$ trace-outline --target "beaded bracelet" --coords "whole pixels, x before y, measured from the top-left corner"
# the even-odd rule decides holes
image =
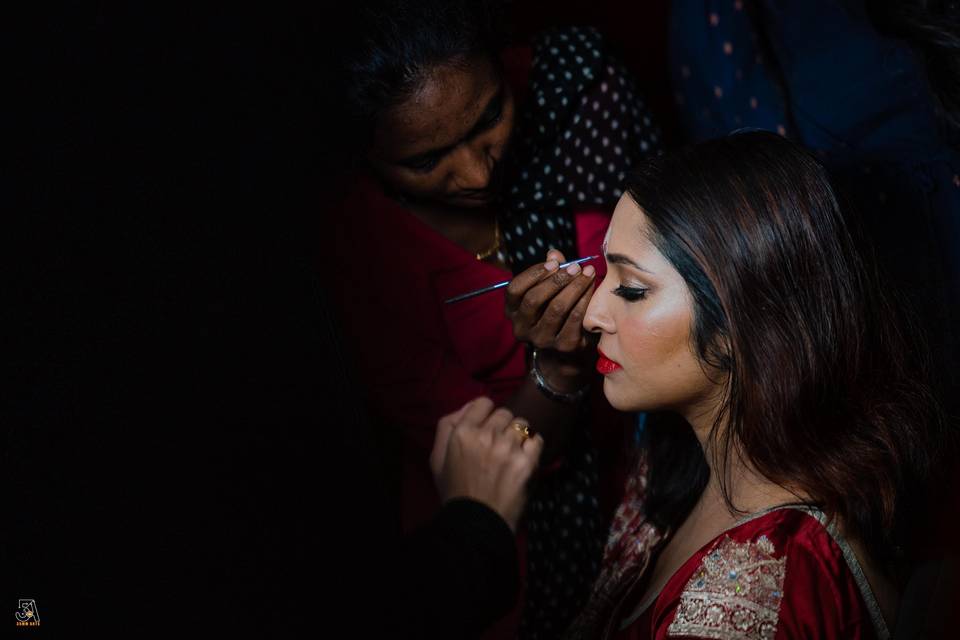
[[[538,349],[534,348],[532,352],[532,365],[530,373],[536,384],[538,389],[547,397],[552,400],[570,404],[575,404],[580,402],[585,396],[589,390],[590,385],[588,384],[575,392],[571,393],[565,393],[557,391],[551,388],[546,381],[538,365]]]

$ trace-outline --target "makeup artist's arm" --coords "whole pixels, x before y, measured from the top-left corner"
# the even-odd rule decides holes
[[[560,393],[574,394],[591,382],[596,355],[595,344],[591,336],[582,329],[582,321],[594,289],[596,272],[592,265],[573,265],[565,270],[557,268],[565,259],[562,253],[554,250],[548,253],[546,263],[533,266],[515,277],[506,290],[506,310],[513,323],[515,336],[537,348],[539,369],[550,388]],[[528,418],[533,428],[544,436],[546,446],[543,458],[545,464],[553,461],[562,451],[567,438],[577,419],[578,409],[575,405],[551,399],[538,389],[534,381],[530,377],[507,404],[514,413]]]
[[[544,443],[538,435],[525,440],[510,426],[515,416],[482,396],[439,420],[429,463],[443,505],[430,522],[404,537],[399,566],[385,578],[394,579],[393,591],[378,589],[394,606],[396,626],[392,637],[415,638],[474,638],[515,606],[520,586],[519,565],[514,533],[526,502],[528,481],[535,469]]]

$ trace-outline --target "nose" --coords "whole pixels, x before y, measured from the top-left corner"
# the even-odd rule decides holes
[[[464,145],[460,151],[455,178],[456,187],[461,190],[468,191],[476,190],[481,191],[488,188],[494,163],[494,159],[490,152],[489,146],[484,144],[475,144],[473,145]]]
[[[612,295],[605,286],[606,277],[596,289],[590,301],[583,320],[583,326],[586,331],[596,334],[606,333],[611,334],[615,333],[615,326],[611,317],[608,312],[609,296]]]

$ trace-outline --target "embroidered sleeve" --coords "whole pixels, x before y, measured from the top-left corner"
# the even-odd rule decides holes
[[[736,542],[726,535],[719,544],[703,558],[701,565],[684,587],[675,617],[669,627],[666,635],[726,639],[773,639],[776,631],[785,576],[786,556],[778,559],[773,557],[774,545],[765,535],[752,542]]]

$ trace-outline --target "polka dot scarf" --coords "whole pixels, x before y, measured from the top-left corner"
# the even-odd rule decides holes
[[[635,83],[621,63],[607,49],[598,31],[588,28],[567,28],[545,31],[534,40],[529,96],[520,111],[511,165],[507,168],[509,189],[500,222],[507,258],[516,274],[543,260],[550,247],[560,250],[570,259],[577,258],[573,210],[588,208],[612,210],[621,195],[626,173],[644,156],[659,149],[660,135],[640,98]],[[534,640],[560,637],[577,612],[584,606],[600,567],[606,530],[597,499],[598,483],[597,455],[590,439],[588,408],[583,408],[562,469],[547,475],[532,492],[527,511],[528,555],[526,602],[519,637]]]
[[[530,75],[530,94],[520,111],[508,182],[511,186],[506,196],[501,222],[508,256],[515,274],[543,260],[550,247],[561,250],[568,258],[576,258],[573,210],[588,208],[612,210],[621,195],[625,176],[642,157],[659,149],[660,134],[640,97],[632,76],[605,47],[601,36],[595,29],[570,27],[543,32],[533,42],[533,68]]]

